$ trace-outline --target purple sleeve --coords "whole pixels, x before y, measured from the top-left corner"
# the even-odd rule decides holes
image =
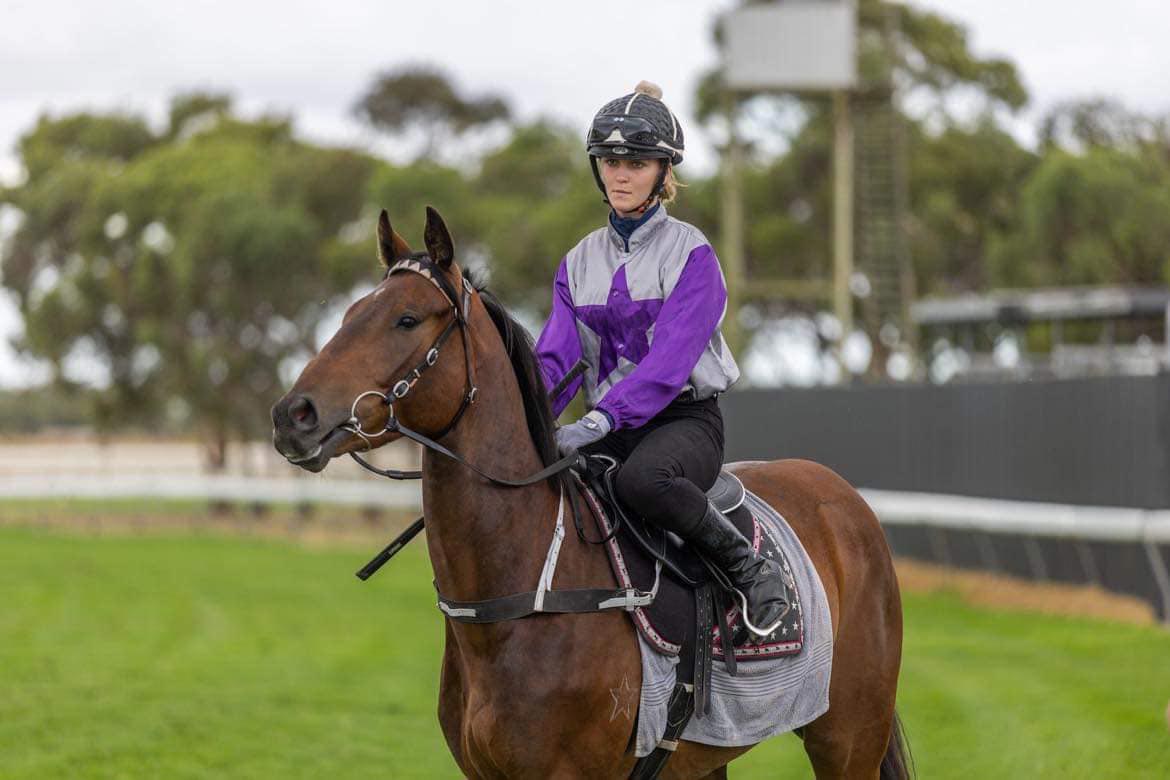
[[[562,260],[555,279],[551,313],[536,344],[535,349],[547,390],[551,391],[582,357],[580,341],[577,330],[575,309],[567,276],[567,258]],[[581,387],[583,377],[577,376],[552,402],[554,416],[559,416]]]
[[[614,385],[597,406],[613,419],[615,429],[640,427],[663,409],[682,391],[723,316],[727,294],[717,259],[709,244],[692,250],[674,288],[665,300],[654,325],[653,341],[647,354],[629,375]]]

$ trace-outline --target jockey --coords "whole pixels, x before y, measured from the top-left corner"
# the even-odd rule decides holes
[[[664,204],[672,201],[676,188],[672,168],[683,160],[683,131],[655,85],[642,81],[634,92],[605,104],[593,119],[586,142],[594,177],[610,209],[607,225],[587,235],[562,260],[555,278],[551,314],[535,347],[548,388],[555,387],[582,358],[589,368],[553,399],[554,414],[559,415],[583,385],[587,412],[580,420],[558,429],[556,439],[562,455],[575,451],[609,455],[624,463],[616,479],[617,498],[637,513],[688,541],[728,575],[747,603],[749,621],[760,637],[772,632],[786,608],[780,565],[759,556],[731,522],[705,498],[720,472],[723,456],[723,421],[716,398],[739,378],[739,369],[719,329],[726,307],[727,292],[719,262],[706,237],[696,228],[667,215]]]

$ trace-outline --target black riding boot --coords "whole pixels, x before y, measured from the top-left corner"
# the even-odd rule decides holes
[[[777,563],[759,555],[734,525],[712,504],[708,501],[706,513],[688,535],[687,540],[698,547],[709,561],[725,573],[746,602],[747,616],[751,625],[763,633],[753,632],[757,640],[773,631],[789,607],[785,594],[782,569]]]

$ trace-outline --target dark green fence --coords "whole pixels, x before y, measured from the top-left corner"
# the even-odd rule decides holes
[[[1163,375],[989,384],[929,385],[739,391],[721,398],[726,427],[728,460],[801,457],[827,464],[856,486],[1074,504],[1170,509],[1170,377]]]
[[[827,464],[857,487],[1094,507],[1123,507],[1152,511],[1141,516],[1165,519],[1170,502],[1170,376],[1162,375],[992,384],[924,385],[733,392],[721,399],[726,423],[727,460],[804,458]],[[1003,504],[1003,517],[955,521],[953,509],[883,523],[895,554],[963,568],[985,569],[1033,579],[1098,585],[1145,599],[1170,623],[1170,547],[1163,527],[1156,535],[1130,536],[1119,521],[1126,513],[1095,509],[1089,527],[1077,532],[1015,532],[1013,522],[1026,529],[1027,506]]]

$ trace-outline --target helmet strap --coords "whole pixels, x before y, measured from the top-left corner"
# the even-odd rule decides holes
[[[590,163],[593,175],[596,183],[603,196],[603,201],[606,205],[610,205],[606,189],[600,175],[597,163],[598,158],[592,155],[589,155]]]
[[[647,198],[636,210],[640,214],[644,214],[655,202],[659,197],[664,186],[665,180],[669,166],[668,160],[661,160],[660,170],[655,184]]]

